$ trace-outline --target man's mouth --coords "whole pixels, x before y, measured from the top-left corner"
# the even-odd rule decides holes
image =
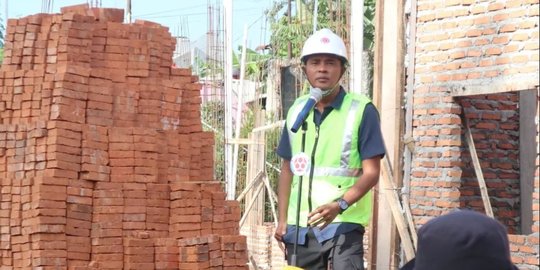
[[[324,77],[319,77],[321,78],[317,78],[316,81],[321,83],[325,83],[329,81],[329,79]]]

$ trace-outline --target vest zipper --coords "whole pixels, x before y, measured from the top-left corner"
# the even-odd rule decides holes
[[[315,141],[313,147],[313,149],[311,155],[311,162],[309,180],[308,199],[309,212],[312,212],[312,185],[314,172],[315,162],[315,155],[318,143],[319,135],[319,131],[320,127],[316,125]]]

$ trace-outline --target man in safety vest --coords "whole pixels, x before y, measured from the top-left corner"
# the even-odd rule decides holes
[[[380,161],[385,152],[377,110],[368,98],[362,95],[347,93],[339,83],[347,67],[348,62],[345,44],[341,38],[328,29],[321,29],[308,38],[303,47],[301,58],[302,68],[312,88],[320,91],[322,97],[305,119],[305,135],[290,130],[310,98],[310,95],[299,97],[289,110],[277,152],[283,160],[278,188],[279,221],[274,237],[280,242],[284,242],[290,265],[297,228],[298,232],[297,259],[296,266],[311,270],[318,269],[325,270],[329,268],[339,270],[363,269],[363,242],[364,228],[368,223],[372,214],[372,199],[370,190],[378,181],[380,169]],[[299,227],[295,227],[297,211],[299,211]],[[299,181],[301,176],[303,181],[299,197]],[[298,210],[298,200],[300,196],[300,206]]]

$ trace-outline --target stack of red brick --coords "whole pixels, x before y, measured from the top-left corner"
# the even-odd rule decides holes
[[[245,264],[246,252],[246,242],[244,236],[233,236],[233,235],[218,237],[211,235],[210,236],[180,240],[179,243],[180,265],[179,269],[219,269],[222,265],[224,269],[233,268],[238,268],[239,265]]]
[[[236,201],[226,201],[220,184],[213,179],[213,134],[202,131],[200,119],[200,88],[190,70],[171,68],[174,41],[166,28],[150,22],[139,21],[132,24],[123,24],[123,9],[92,9],[81,5],[62,9],[62,14],[41,14],[8,21],[5,42],[5,57],[0,72],[0,269],[189,269],[247,269],[246,239],[238,231],[240,208]]]

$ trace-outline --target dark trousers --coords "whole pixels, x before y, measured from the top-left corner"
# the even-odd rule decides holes
[[[337,236],[332,239],[319,243],[310,228],[308,233],[305,245],[298,245],[297,250],[297,266],[307,270],[364,270],[363,263],[363,239],[364,229],[359,229],[346,233]],[[286,244],[287,256],[288,265],[291,265],[291,259],[293,252],[294,244]]]

